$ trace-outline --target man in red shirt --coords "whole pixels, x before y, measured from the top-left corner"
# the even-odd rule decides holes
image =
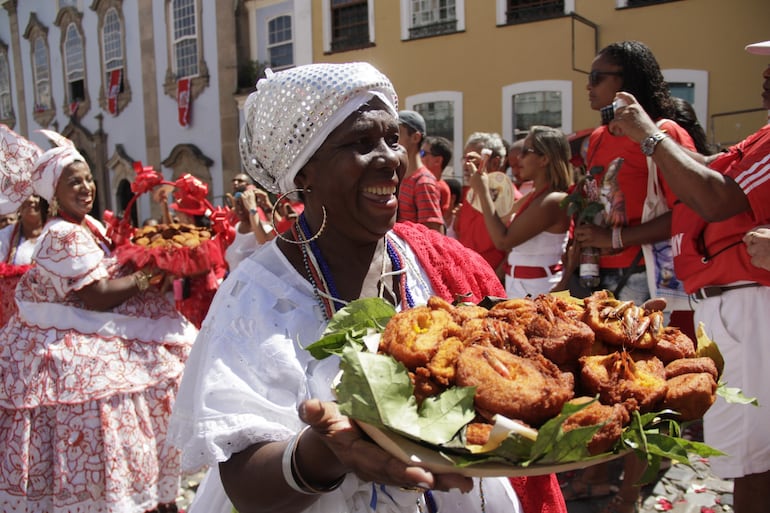
[[[770,420],[766,406],[770,401],[770,377],[764,365],[770,358],[770,346],[767,341],[770,324],[767,305],[770,300],[770,271],[755,266],[747,249],[747,241],[755,226],[770,223],[770,124],[724,152],[708,157],[684,150],[654,124],[629,93],[617,93],[616,99],[627,102],[627,106],[618,108],[610,129],[617,134],[624,134],[640,144],[643,152],[652,156],[668,185],[680,201],[674,205],[671,229],[675,270],[691,297],[695,310],[695,324],[703,322],[707,335],[718,343],[725,360],[722,381],[758,399],[760,407],[729,404],[719,398],[704,416],[705,442],[725,452],[727,456],[711,458],[711,468],[720,478],[734,478],[734,512],[739,513],[757,513],[765,511],[770,500],[770,431],[760,428]],[[763,107],[770,110],[770,65],[763,73]],[[746,46],[748,53],[770,56],[770,40]]]
[[[442,179],[442,175],[452,158],[451,142],[446,138],[438,136],[431,136],[424,139],[420,153],[421,159],[425,167],[429,169],[436,179],[438,189],[440,196],[440,205],[443,216],[445,220],[451,203],[451,192],[449,186],[446,181]]]
[[[420,151],[426,132],[426,125],[423,117],[415,111],[404,110],[399,112],[399,142],[407,151],[408,164],[406,173],[399,187],[398,200],[398,222],[409,221],[422,224],[444,234],[444,222],[441,209],[440,196],[436,178],[423,163],[420,156]]]

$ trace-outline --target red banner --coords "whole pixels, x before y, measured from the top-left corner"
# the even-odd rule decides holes
[[[110,77],[108,92],[107,96],[108,100],[108,112],[114,116],[118,115],[118,96],[120,91],[120,87],[122,75],[122,69],[116,69],[111,71],[110,72]]]
[[[180,126],[185,127],[189,125],[190,121],[190,109],[191,105],[190,98],[190,93],[191,79],[189,78],[179,79],[177,86],[178,119]]]

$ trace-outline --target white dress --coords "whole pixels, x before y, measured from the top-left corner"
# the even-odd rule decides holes
[[[549,292],[553,286],[561,280],[562,271],[551,272],[550,267],[560,263],[568,238],[568,233],[553,233],[544,231],[511,249],[508,255],[508,262],[511,268],[505,279],[505,285],[507,297],[512,298],[522,298],[529,294],[535,296]],[[545,269],[547,276],[542,278],[522,279],[512,277],[516,266],[540,267]]]
[[[192,472],[211,465],[213,471],[198,492],[190,513],[230,513],[230,505],[215,474],[217,463],[257,442],[286,440],[303,427],[296,411],[300,403],[310,397],[332,400],[330,384],[338,371],[338,359],[316,360],[303,348],[321,338],[326,322],[311,286],[291,265],[273,241],[261,247],[239,265],[220,288],[190,355],[172,416],[169,437],[183,449],[182,468]],[[362,481],[353,474],[349,474],[340,488],[319,498],[305,513],[353,512],[372,512],[371,502],[376,503],[376,512],[411,513],[418,511],[419,494]],[[484,479],[483,487],[487,512],[518,513],[522,507],[507,478]],[[416,304],[424,304],[432,293],[428,280],[409,247],[391,231],[390,238],[399,248],[407,264],[407,282]],[[479,485],[470,494],[434,492],[441,513],[480,511]]]
[[[35,248],[35,265],[21,277],[14,296],[19,309],[0,331],[0,431],[4,443],[0,454],[0,510],[4,513],[141,513],[176,500],[179,484],[179,451],[166,442],[166,426],[189,349],[198,331],[153,287],[107,311],[86,309],[76,292],[103,278],[115,278],[124,274],[114,258],[106,255],[89,229],[58,219],[49,221]],[[103,232],[103,226],[89,216],[89,220]]]
[[[14,265],[27,265],[31,263],[36,240],[30,240],[26,239],[22,236],[16,249],[13,261],[7,263]],[[11,249],[11,240],[15,225],[12,224],[0,229],[0,261],[5,262]]]

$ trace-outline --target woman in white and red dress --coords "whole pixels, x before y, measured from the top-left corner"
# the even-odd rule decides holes
[[[33,257],[36,264],[21,278],[15,294],[19,310],[0,331],[0,505],[0,511],[32,513],[97,512],[132,513],[175,511],[179,480],[179,452],[165,443],[167,422],[187,355],[197,332],[149,282],[150,275],[143,270],[127,272],[111,256],[111,243],[100,223],[88,215],[95,199],[95,186],[89,166],[74,147],[56,147],[41,155],[29,173],[35,193],[52,203],[52,215],[38,241]]]
[[[16,286],[22,274],[27,271],[32,263],[32,257],[36,241],[41,233],[47,219],[48,204],[38,196],[30,195],[22,204],[18,211],[18,221],[0,230],[0,327],[4,325],[17,309],[14,298]]]

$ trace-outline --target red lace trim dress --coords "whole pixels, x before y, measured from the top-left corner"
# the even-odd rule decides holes
[[[120,276],[121,270],[88,229],[56,218],[49,223],[35,250],[36,265],[22,276],[15,294],[19,310],[0,331],[0,487],[0,511],[34,513],[139,513],[176,500],[180,475],[178,451],[166,443],[167,423],[185,362],[198,331],[153,287],[107,312],[87,311],[74,292],[103,278]]]

